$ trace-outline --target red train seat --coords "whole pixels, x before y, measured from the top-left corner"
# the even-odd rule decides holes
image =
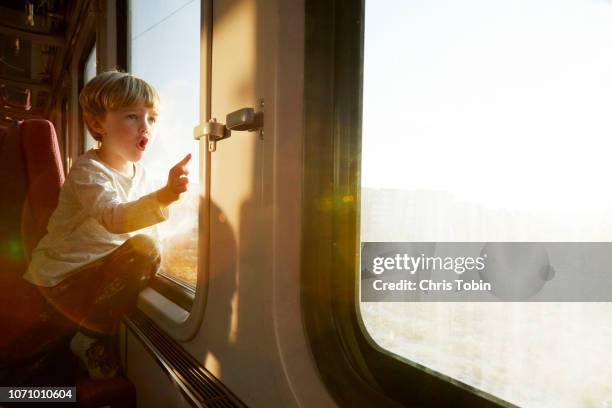
[[[101,381],[91,381],[86,373],[79,372],[76,358],[68,350],[67,343],[77,328],[69,319],[53,319],[53,323],[42,324],[41,314],[46,310],[44,298],[36,287],[22,278],[28,264],[32,250],[46,233],[47,223],[57,204],[61,187],[65,179],[57,139],[53,125],[49,121],[36,119],[19,123],[0,133],[0,328],[0,385],[28,385],[27,381],[32,380],[40,386],[45,384],[62,385],[53,382],[62,379],[66,385],[77,385],[77,407],[94,407],[108,405],[119,407],[134,407],[136,403],[134,385],[124,376]],[[41,374],[39,369],[45,363],[53,368]]]
[[[0,323],[3,334],[0,338],[0,364],[13,363],[36,357],[71,333],[75,327],[68,321],[42,327],[36,325],[43,310],[44,300],[35,286],[22,279],[22,275],[26,270],[31,251],[46,232],[46,226],[50,216],[57,205],[59,194],[64,178],[56,135],[52,124],[45,120],[27,120],[9,128],[0,151],[0,188],[2,198],[0,202],[0,211],[2,219],[0,230],[0,302],[3,306],[0,310]],[[35,341],[38,333],[44,333],[49,342]]]

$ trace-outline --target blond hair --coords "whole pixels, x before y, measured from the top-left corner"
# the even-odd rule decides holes
[[[114,111],[131,106],[140,101],[142,101],[147,108],[152,108],[157,109],[159,102],[159,96],[154,88],[145,81],[129,73],[122,72],[115,70],[105,72],[101,73],[90,80],[83,88],[79,96],[79,103],[83,111],[86,126],[95,140],[102,141],[102,136],[91,128],[89,122],[93,119],[103,119],[107,112]]]

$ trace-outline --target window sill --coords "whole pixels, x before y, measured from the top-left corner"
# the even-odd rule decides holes
[[[138,300],[138,308],[159,326],[163,330],[177,341],[187,341],[194,337],[199,330],[206,302],[206,286],[198,290],[198,297],[192,290],[188,290],[164,277],[156,277],[152,282],[152,284],[141,291]],[[188,309],[182,305],[186,300],[190,303]],[[165,284],[158,283],[166,280]],[[178,303],[175,299],[179,299]],[[160,284],[162,288],[160,291]]]
[[[195,298],[195,288],[191,287],[188,285],[165,274],[158,273],[149,281],[149,286],[188,312],[192,309]]]

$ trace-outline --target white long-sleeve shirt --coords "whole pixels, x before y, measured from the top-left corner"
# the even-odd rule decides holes
[[[160,204],[147,181],[144,167],[140,163],[135,163],[133,179],[123,175],[104,163],[97,155],[97,150],[91,149],[76,160],[61,190],[58,205],[50,218],[47,228],[48,233],[40,241],[32,253],[32,259],[23,278],[35,284],[50,287],[57,284],[86,265],[107,255],[124,243],[130,237],[138,233],[144,233],[157,238],[154,225],[169,218],[168,209]]]

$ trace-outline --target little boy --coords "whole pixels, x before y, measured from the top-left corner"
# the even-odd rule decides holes
[[[79,100],[87,126],[94,138],[101,143],[99,149],[91,149],[75,161],[61,190],[58,205],[48,222],[47,233],[32,253],[32,259],[24,278],[39,287],[49,303],[66,318],[78,324],[78,330],[71,342],[71,350],[83,361],[93,379],[113,377],[118,369],[113,341],[121,315],[135,307],[138,293],[160,266],[160,256],[152,226],[168,218],[168,206],[179,198],[180,194],[186,191],[188,182],[186,165],[191,158],[190,154],[170,169],[167,184],[159,190],[152,192],[147,182],[144,167],[139,163],[153,135],[157,118],[159,98],[154,88],[143,80],[128,73],[109,71],[96,76],[82,90]]]

